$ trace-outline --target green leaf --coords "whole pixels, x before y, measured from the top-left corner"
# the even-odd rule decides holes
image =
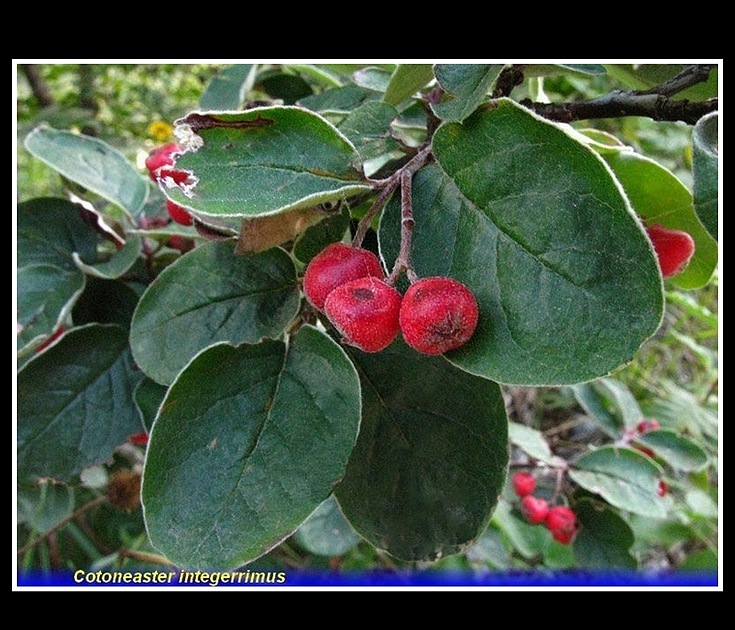
[[[330,89],[318,94],[315,94],[302,99],[298,102],[301,106],[313,111],[323,113],[347,113],[358,107],[365,102],[369,100],[378,98],[379,94],[371,90],[359,87],[353,84],[349,84],[342,87]]]
[[[266,70],[257,77],[256,83],[256,87],[267,94],[272,98],[281,100],[285,105],[290,105],[313,94],[313,90],[309,84],[301,77],[297,75],[276,70]]]
[[[149,184],[129,161],[123,155],[106,143],[98,139],[44,126],[39,126],[26,136],[24,144],[29,152],[65,177],[127,211],[130,215],[135,216],[142,210],[148,196]]]
[[[114,253],[107,261],[91,265],[83,262],[77,254],[73,254],[73,259],[78,268],[85,273],[98,278],[105,279],[115,279],[120,277],[129,271],[138,259],[142,251],[142,240],[140,236],[129,234],[122,248]]]
[[[506,500],[500,500],[492,520],[508,538],[515,549],[526,559],[531,559],[539,555],[548,544],[549,535],[545,528],[530,524],[521,520],[513,515],[511,506]]]
[[[272,214],[338,200],[370,188],[360,180],[360,158],[352,144],[324,118],[310,111],[295,107],[262,107],[242,112],[192,113],[177,122],[179,135],[189,136],[188,144],[195,148],[184,153],[177,161],[177,168],[191,173],[196,185],[182,184],[185,190],[175,187],[166,190],[166,195],[176,203],[198,214],[215,217],[252,217]]]
[[[111,456],[114,448],[126,441],[129,435],[140,431],[140,418],[133,402],[133,390],[142,374],[134,369],[127,342],[127,331],[122,327],[111,325],[90,325],[68,331],[57,343],[25,365],[18,374],[18,400],[17,467],[19,480],[28,480],[49,476],[69,481],[85,467],[104,461]]]
[[[231,242],[210,242],[194,249],[166,268],[148,288],[136,308],[131,327],[131,345],[136,362],[149,377],[162,384],[170,384],[178,373],[199,351],[217,342],[254,343],[265,337],[276,337],[282,334],[298,311],[300,300],[299,288],[293,262],[283,250],[276,248],[248,256],[235,256]]]
[[[270,340],[234,348],[220,343],[196,356],[170,388],[151,432],[143,480],[142,498],[150,542],[176,564],[188,568],[233,568],[255,559],[289,536],[329,495],[343,473],[358,432],[360,412],[359,383],[354,369],[338,345],[319,331],[307,325],[291,338],[288,344]]]
[[[516,422],[509,422],[508,429],[510,442],[535,459],[546,463],[553,464],[556,460],[551,451],[548,443],[541,432]]]
[[[495,383],[470,375],[454,367],[442,358],[420,355],[398,340],[379,354],[369,354],[353,349],[348,350],[360,374],[363,397],[362,427],[343,482],[337,488],[336,495],[345,515],[355,529],[373,545],[405,560],[434,560],[460,551],[472,543],[486,528],[504,484],[508,460],[507,421],[501,391]]]
[[[713,112],[702,117],[694,127],[693,136],[693,160],[692,167],[694,182],[694,207],[699,218],[711,236],[717,241],[718,235],[718,157],[719,153],[718,122],[718,112]]]
[[[605,66],[597,64],[532,64],[523,69],[525,77],[532,77],[554,75],[590,76],[603,75],[607,72]]]
[[[670,229],[676,229],[688,232],[694,240],[696,247],[693,258],[683,272],[668,280],[679,288],[688,289],[698,288],[707,284],[717,264],[718,256],[717,245],[699,220],[694,209],[692,194],[675,175],[655,161],[630,151],[602,154],[623,187],[634,209],[647,225],[658,224]]]
[[[477,299],[481,315],[474,336],[465,346],[446,355],[451,361],[466,370],[499,382],[532,385],[570,384],[601,376],[631,359],[642,343],[657,330],[662,316],[663,301],[661,281],[653,251],[609,171],[596,154],[566,134],[562,128],[540,119],[510,100],[502,99],[491,109],[475,113],[461,124],[445,123],[434,133],[433,148],[438,164],[423,168],[413,179],[413,260],[418,276],[447,275],[467,284]],[[381,252],[388,261],[398,255],[400,215],[399,200],[393,199],[385,209],[380,227]]]
[[[75,499],[73,489],[66,485],[44,480],[33,486],[26,488],[18,487],[17,500],[18,512],[17,519],[19,524],[24,523],[33,531],[39,534],[47,532],[71,515],[74,509]]]
[[[293,254],[301,263],[307,264],[329,244],[343,240],[350,223],[350,214],[348,208],[343,208],[339,214],[329,217],[310,227],[302,233],[294,245]]]
[[[427,84],[433,79],[433,67],[429,64],[401,64],[396,67],[391,77],[388,85],[383,96],[383,101],[390,105],[397,106]]]
[[[368,89],[372,91],[383,93],[387,90],[392,76],[392,71],[381,67],[369,66],[371,67],[362,68],[354,72],[352,78],[354,84],[362,88]]]
[[[360,538],[345,519],[335,498],[331,496],[323,502],[295,532],[294,537],[300,546],[310,553],[329,557],[342,555],[358,544]]]
[[[635,569],[638,563],[629,550],[636,541],[632,531],[626,522],[613,510],[603,504],[590,500],[583,500],[573,505],[580,526],[580,530],[573,544],[574,554],[580,567],[599,570],[616,568]]]
[[[76,301],[72,310],[72,320],[76,326],[92,323],[115,324],[128,328],[139,299],[138,294],[130,286],[119,280],[104,280],[90,276],[86,281],[86,285],[83,293]]]
[[[608,397],[614,405],[620,411],[620,415],[623,421],[623,427],[628,428],[634,428],[643,417],[643,414],[639,406],[637,401],[627,386],[620,381],[609,378],[604,378],[595,382],[598,388],[602,389],[609,395]]]
[[[161,405],[169,388],[155,382],[151,379],[146,377],[139,382],[134,393],[134,398],[136,406],[139,412],[143,426],[146,431],[150,432]]]
[[[636,437],[636,441],[641,443],[653,450],[656,456],[661,458],[673,468],[685,472],[696,472],[707,466],[709,459],[707,453],[696,443],[670,430],[659,429],[650,431],[642,435]]]
[[[476,542],[466,552],[467,559],[471,562],[476,563],[485,563],[497,569],[508,569],[511,565],[511,555],[503,540],[501,532],[496,527],[491,524]]]
[[[605,68],[610,75],[619,80],[627,86],[637,90],[649,90],[674,77],[691,64],[667,64],[605,64]],[[693,86],[676,94],[671,98],[678,99],[702,100],[718,96],[718,69],[716,68],[710,73],[707,81]]]
[[[667,511],[668,501],[658,495],[658,489],[662,471],[658,465],[648,458],[629,448],[617,448],[613,446],[604,446],[583,455],[574,463],[574,467],[569,472],[570,477],[583,488],[601,496],[611,504],[621,509],[646,516],[664,517]]]
[[[241,108],[247,94],[252,88],[254,82],[257,64],[235,64],[223,69],[209,82],[200,98],[199,105],[202,110],[237,110]]]
[[[474,112],[481,103],[486,100],[489,92],[491,92],[496,80],[505,66],[501,64],[482,65],[476,64],[435,64],[434,73],[438,82],[445,91],[449,93],[449,99],[436,104],[432,104],[432,109],[439,118],[448,121],[461,121]]]
[[[351,141],[358,151],[363,162],[374,158],[397,149],[399,144],[391,137],[390,123],[399,115],[395,108],[385,103],[378,101],[369,101],[352,111],[338,126],[339,130]]]
[[[591,382],[586,383],[582,383],[572,386],[571,389],[577,401],[587,414],[598,423],[599,426],[612,438],[618,438],[624,429],[622,419],[610,411],[606,405],[605,401],[599,392]]]

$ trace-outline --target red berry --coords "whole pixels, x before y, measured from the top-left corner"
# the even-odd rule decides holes
[[[512,477],[512,483],[516,494],[520,497],[524,497],[532,494],[536,487],[536,482],[534,477],[530,473],[524,472],[515,472]]]
[[[637,444],[632,445],[635,449],[651,458],[655,458],[655,454],[654,451],[647,447]]]
[[[370,276],[383,279],[385,275],[379,259],[371,252],[364,249],[352,247],[343,243],[332,243],[311,260],[305,272],[303,285],[305,294],[309,302],[321,311],[324,307],[325,302],[330,293],[339,286],[351,281]]]
[[[161,168],[157,174],[157,179],[162,179],[170,178],[175,184],[179,184],[186,183],[189,178],[189,173],[185,171],[175,169],[171,169]]]
[[[549,507],[546,500],[532,496],[525,496],[521,502],[521,510],[525,519],[532,524],[538,524],[544,522],[549,511]]]
[[[663,497],[669,492],[669,486],[662,480],[660,480],[658,485],[657,492],[658,496]]]
[[[161,167],[173,165],[175,161],[173,155],[182,151],[182,148],[177,143],[170,143],[157,148],[151,151],[145,161],[145,165],[148,170],[151,180],[156,181],[157,177],[157,172]]]
[[[685,267],[693,256],[695,249],[695,242],[688,233],[680,230],[671,230],[658,225],[647,228],[647,231],[657,255],[662,275],[666,278],[680,273]]]
[[[189,226],[193,224],[193,220],[189,212],[182,207],[167,199],[166,205],[169,215],[173,221],[182,225]]]
[[[61,337],[66,330],[64,326],[60,326],[57,330],[52,333],[49,337],[34,350],[35,353],[38,353],[44,350],[51,345],[58,339]]]
[[[324,305],[324,312],[348,343],[368,352],[377,352],[388,346],[397,336],[399,327],[398,318],[401,302],[401,295],[395,290],[376,277],[363,277],[339,286],[330,293]]]
[[[549,509],[545,519],[545,524],[547,528],[551,532],[554,539],[563,544],[569,544],[575,537],[577,530],[576,516],[572,510],[565,506],[556,506]]]
[[[400,312],[400,328],[407,343],[419,352],[431,355],[440,354],[459,347],[468,341],[474,332],[478,319],[478,307],[472,292],[463,284],[451,278],[445,277],[428,277],[415,282],[404,295]]]
[[[644,434],[650,431],[655,430],[660,428],[660,423],[655,419],[643,419],[638,423],[636,427],[638,434]]]
[[[141,446],[145,446],[148,442],[149,436],[147,432],[143,432],[136,434],[130,435],[129,440],[132,444]]]

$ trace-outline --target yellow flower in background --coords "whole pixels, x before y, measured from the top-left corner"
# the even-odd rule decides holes
[[[170,138],[173,132],[173,127],[169,123],[159,120],[158,120],[151,123],[148,128],[148,132],[156,141],[164,141]]]

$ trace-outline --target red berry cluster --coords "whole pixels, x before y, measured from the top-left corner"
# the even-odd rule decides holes
[[[189,175],[184,171],[168,168],[173,166],[177,155],[182,152],[182,148],[177,143],[170,143],[157,148],[151,151],[145,161],[145,165],[149,172],[149,177],[155,182],[171,180],[176,184],[181,184],[187,182]],[[189,226],[194,222],[188,211],[174,202],[167,200],[166,204],[167,210],[172,220],[182,225]]]
[[[575,513],[569,507],[561,505],[550,507],[545,499],[533,496],[536,486],[535,478],[529,472],[518,472],[513,474],[511,480],[515,493],[521,498],[520,509],[526,521],[532,524],[544,524],[555,540],[563,544],[570,544],[574,539],[578,531],[578,527]]]
[[[309,263],[304,276],[304,293],[311,304],[323,311],[347,342],[367,352],[377,352],[387,347],[401,331],[405,340],[411,347],[424,354],[440,354],[463,345],[474,332],[478,317],[478,308],[474,297],[466,286],[448,277],[431,277],[415,281],[403,296],[386,282],[386,277],[379,259],[370,251],[340,243],[334,243],[328,246]]]
[[[663,278],[667,278],[682,272],[693,256],[695,251],[695,242],[686,231],[667,229],[660,225],[655,225],[646,228],[649,237],[656,253]]]

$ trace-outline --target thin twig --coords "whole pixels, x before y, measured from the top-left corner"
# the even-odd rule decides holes
[[[392,272],[386,282],[388,285],[393,286],[400,275],[405,271],[409,280],[412,284],[417,280],[417,276],[415,272],[411,261],[412,243],[412,234],[414,223],[412,208],[412,174],[407,171],[403,171],[401,178],[401,210],[402,214],[401,225],[401,243],[398,257],[395,262]]]
[[[129,558],[141,562],[171,566],[173,566],[173,563],[162,555],[123,548],[119,550],[118,555],[119,559]]]

